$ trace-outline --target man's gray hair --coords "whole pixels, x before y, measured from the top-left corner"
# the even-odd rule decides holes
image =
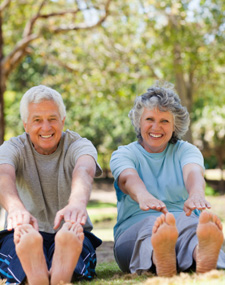
[[[174,118],[174,124],[175,132],[174,130],[171,140],[170,138],[170,143],[175,143],[185,135],[188,130],[190,122],[189,114],[186,107],[182,106],[180,99],[174,89],[174,85],[170,83],[166,82],[160,83],[162,82],[156,82],[156,84],[149,88],[147,92],[137,97],[134,103],[134,106],[129,113],[129,117],[135,129],[136,135],[137,133],[137,138],[141,141],[142,139],[140,127],[140,121],[144,108],[150,109],[151,110],[157,108],[161,111],[165,112],[167,111],[171,112]]]
[[[59,109],[60,116],[62,120],[65,118],[66,114],[66,109],[61,95],[55,90],[51,88],[44,85],[38,85],[40,86],[35,86],[29,89],[23,96],[20,103],[20,115],[23,122],[27,123],[28,118],[29,114],[28,107],[30,103],[39,103],[45,100],[51,101],[51,100],[55,102]]]

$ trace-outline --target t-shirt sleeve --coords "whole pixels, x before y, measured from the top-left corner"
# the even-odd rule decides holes
[[[180,151],[180,157],[181,165],[182,169],[186,164],[193,163],[195,163],[199,165],[204,169],[204,161],[203,156],[199,149],[195,146],[187,142],[186,142],[181,146]]]
[[[12,165],[16,169],[19,162],[19,158],[20,154],[19,150],[13,142],[9,141],[5,141],[0,147],[0,164],[8,164]]]
[[[97,161],[97,151],[93,144],[88,139],[84,138],[80,138],[70,145],[70,149],[69,151],[70,155],[70,159],[72,160],[73,165],[75,165],[78,158],[84,155],[89,155],[93,157],[96,163],[96,171],[95,176],[97,177],[101,175],[102,174],[102,170],[100,166]]]
[[[114,151],[112,154],[110,162],[110,167],[113,175],[116,181],[117,181],[118,178],[122,171],[129,168],[136,169],[135,157],[134,157],[133,153],[129,148],[125,146],[122,146],[117,149],[119,150]]]

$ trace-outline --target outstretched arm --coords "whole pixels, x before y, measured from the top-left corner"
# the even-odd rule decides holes
[[[165,215],[168,211],[164,203],[161,201],[157,199],[148,192],[144,183],[139,176],[136,170],[134,169],[128,168],[130,169],[123,170],[118,179],[118,185],[122,191],[126,194],[129,194],[132,199],[138,203],[141,210],[146,211],[150,209],[163,212]]]
[[[14,167],[8,164],[3,164],[1,165],[0,166],[0,199],[2,207],[6,210],[8,214],[7,221],[8,226],[7,227],[8,230],[12,230],[14,228],[19,225],[26,224],[32,224],[34,228],[38,230],[38,224],[36,219],[27,211],[19,197],[16,187],[16,176]]]
[[[57,212],[55,219],[54,225],[54,229],[57,229],[63,219],[67,222],[71,222],[73,223],[77,222],[83,225],[85,224],[88,216],[86,208],[90,197],[92,187],[93,179],[95,174],[96,168],[96,163],[93,157],[89,155],[83,155],[78,159],[72,174],[72,179],[71,194],[67,206]]]
[[[185,210],[187,216],[190,216],[192,211],[195,209],[203,210],[207,208],[211,208],[211,207],[210,203],[206,201],[205,196],[205,183],[203,171],[202,167],[197,164],[192,163],[185,165],[183,168],[183,175],[185,186],[189,194],[188,198],[184,204],[184,212]]]

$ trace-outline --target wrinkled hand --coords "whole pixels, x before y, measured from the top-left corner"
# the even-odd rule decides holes
[[[201,210],[205,210],[206,208],[210,209],[211,207],[210,203],[208,201],[207,202],[205,198],[198,194],[196,194],[191,196],[185,201],[183,209],[185,211],[186,215],[186,216],[190,216],[193,210],[196,209]]]
[[[15,228],[20,225],[27,224],[31,224],[37,231],[38,229],[38,224],[37,220],[26,210],[16,209],[8,212],[7,221],[7,228],[9,231]]]
[[[61,221],[64,219],[65,222],[78,223],[79,223],[83,226],[86,222],[88,215],[86,208],[87,207],[82,204],[78,205],[68,205],[64,207],[64,208],[57,212],[54,223],[54,229],[57,229],[60,225]]]
[[[164,213],[165,215],[168,211],[165,204],[161,201],[153,197],[144,197],[140,199],[139,200],[139,206],[141,210],[146,211],[150,210],[150,209],[158,211]]]

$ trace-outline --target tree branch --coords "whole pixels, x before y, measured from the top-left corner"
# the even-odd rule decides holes
[[[6,77],[7,78],[11,70],[18,64],[20,60],[27,52],[26,51],[27,46],[28,48],[29,43],[33,41],[39,37],[39,36],[34,34],[27,37],[18,42],[12,52],[2,59],[2,69],[4,72],[4,74]]]
[[[43,0],[39,7],[37,14],[30,19],[26,25],[24,29],[23,35],[23,39],[24,38],[31,34],[33,29],[33,27],[35,23],[40,16],[41,11],[45,4],[46,4],[47,0]]]
[[[43,0],[39,7],[38,11],[34,17],[32,17],[25,27],[23,35],[23,39],[17,43],[12,52],[5,57],[2,62],[2,67],[4,71],[4,74],[7,78],[11,70],[15,68],[16,66],[24,56],[28,53],[26,50],[29,44],[36,39],[41,37],[41,34],[32,34],[32,31],[35,23],[38,19],[43,18],[48,18],[58,16],[62,16],[67,14],[70,13],[74,14],[79,12],[82,9],[70,10],[55,13],[43,14],[41,16],[41,11],[45,4],[46,4],[47,0]],[[62,27],[56,28],[51,30],[51,32],[56,33],[65,32],[74,30],[85,29],[92,29],[97,26],[101,24],[107,17],[109,13],[109,7],[111,0],[107,0],[106,4],[105,5],[105,15],[95,24],[91,26],[87,26],[81,27],[75,26],[63,28]],[[11,1],[12,0],[6,0],[7,3]]]
[[[11,1],[12,0],[5,0],[0,6],[0,14],[8,5],[9,7],[9,5]]]
[[[51,31],[51,32],[56,33],[61,33],[75,30],[79,30],[92,29],[102,24],[105,20],[109,14],[109,8],[110,2],[113,0],[107,0],[106,4],[105,5],[105,14],[102,18],[101,17],[97,23],[91,26],[86,25],[84,26],[80,26],[72,25],[65,27],[60,26],[62,27],[53,28]]]

